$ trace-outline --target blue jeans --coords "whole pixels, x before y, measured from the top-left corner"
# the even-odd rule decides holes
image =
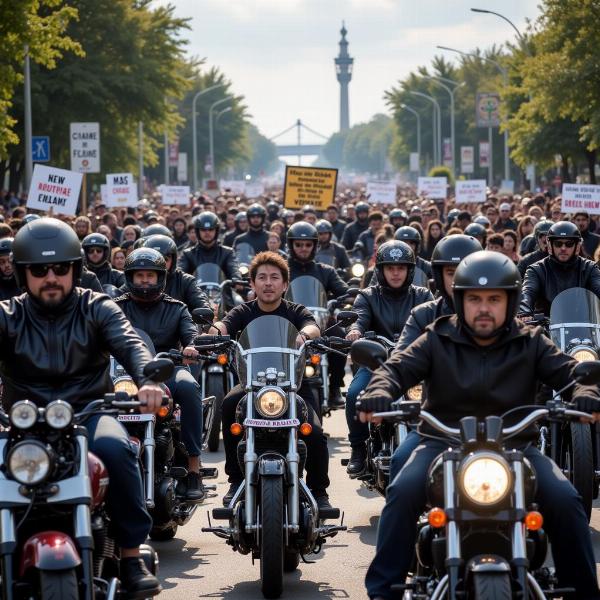
[[[416,430],[410,430],[407,436],[400,446],[397,447],[391,459],[389,481],[393,482],[396,476],[406,463],[415,449],[426,438],[421,438],[421,437]]]
[[[359,446],[367,441],[369,436],[368,425],[357,420],[356,411],[356,404],[359,393],[366,388],[372,377],[372,372],[365,367],[360,367],[355,374],[347,392],[345,411],[346,411],[346,417],[349,433],[349,440],[352,447]]]

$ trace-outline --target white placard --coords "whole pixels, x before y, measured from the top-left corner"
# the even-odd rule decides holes
[[[440,199],[445,199],[447,194],[447,177],[418,177],[418,196],[426,196],[427,198]]]
[[[190,186],[163,186],[162,191],[161,190],[163,204],[168,205],[189,205]]]
[[[78,202],[83,175],[80,173],[39,164],[35,164],[31,182],[26,207],[47,212],[51,209],[56,213],[67,215],[76,215]]]
[[[474,146],[461,146],[461,173],[468,174],[472,174],[474,171]]]
[[[600,214],[600,185],[578,184],[566,183],[562,185],[562,198],[561,211],[565,213],[573,213],[579,210],[584,210],[591,214]]]
[[[419,153],[417,152],[411,152],[409,156],[409,170],[412,172],[417,172],[417,174],[420,170],[420,160]]]
[[[134,182],[134,178],[132,173],[114,173],[106,175],[106,183],[110,186],[117,186],[130,185]]]
[[[366,192],[369,198],[369,202],[373,203],[390,204],[396,204],[396,199],[397,187],[395,183],[391,182],[368,182],[366,188]]]
[[[502,180],[498,191],[499,194],[507,194],[512,195],[514,192],[514,181],[512,180]]]
[[[177,175],[177,180],[182,183],[188,181],[187,164],[187,153],[181,151],[178,156]]]
[[[71,170],[80,173],[96,173],[100,172],[100,126],[98,122],[78,123],[74,122],[70,124],[70,140]]]
[[[229,189],[232,194],[237,195],[244,195],[246,188],[246,182],[243,180],[220,180],[220,189],[222,190]]]
[[[486,199],[486,180],[467,180],[465,181],[456,181],[455,192],[456,204],[468,203],[483,203]]]
[[[260,182],[254,182],[250,183],[245,183],[245,195],[249,198],[253,199],[263,195],[265,191],[264,184]]]

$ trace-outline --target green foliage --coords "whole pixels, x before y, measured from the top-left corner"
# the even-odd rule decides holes
[[[324,145],[321,152],[322,156],[325,160],[327,165],[338,169],[343,163],[344,146],[349,130],[334,133],[327,141]]]
[[[439,166],[435,166],[431,168],[428,174],[429,177],[446,177],[449,185],[454,185],[454,177],[450,168],[441,165]]]
[[[277,154],[276,144],[261,134],[257,127],[251,123],[247,123],[246,128],[249,152],[245,160],[242,161],[238,168],[245,173],[253,176],[270,175],[276,172],[280,164]]]

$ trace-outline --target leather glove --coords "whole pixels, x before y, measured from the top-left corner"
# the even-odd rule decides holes
[[[356,411],[357,413],[361,412],[370,413],[384,412],[390,410],[393,399],[389,396],[380,393],[365,397],[363,396],[356,404]]]
[[[600,413],[600,400],[594,397],[589,396],[580,396],[575,399],[577,408],[577,410],[588,413]]]

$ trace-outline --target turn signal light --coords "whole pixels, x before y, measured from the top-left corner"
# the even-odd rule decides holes
[[[227,354],[219,354],[216,359],[218,364],[223,366],[227,364],[228,360],[228,358]]]
[[[310,356],[310,363],[313,365],[319,365],[321,361],[321,356],[317,354]]]
[[[237,436],[241,435],[243,431],[243,426],[236,422],[230,425],[230,431],[232,435]]]
[[[301,424],[299,430],[301,434],[301,435],[306,436],[310,435],[312,431],[312,427],[310,423],[306,422]]]
[[[158,417],[161,418],[165,418],[168,416],[169,412],[169,406],[161,406],[158,411]]]
[[[428,516],[428,521],[431,526],[435,528],[440,528],[445,526],[447,522],[447,516],[445,512],[442,508],[434,507],[429,511]]]
[[[537,511],[532,511],[526,514],[525,521],[525,525],[528,530],[532,531],[536,531],[542,528],[543,524],[543,518],[542,514]]]

